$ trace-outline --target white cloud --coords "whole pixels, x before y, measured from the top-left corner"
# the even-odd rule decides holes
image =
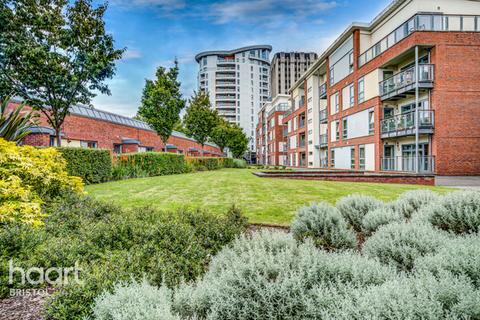
[[[142,57],[142,53],[140,50],[136,49],[131,49],[127,48],[126,52],[123,54],[122,59],[123,60],[125,60],[138,59]]]

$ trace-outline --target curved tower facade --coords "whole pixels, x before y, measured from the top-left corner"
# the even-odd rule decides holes
[[[212,105],[224,119],[232,123],[236,123],[242,128],[249,138],[249,151],[254,154],[255,150],[255,129],[258,121],[257,114],[261,107],[270,98],[270,54],[272,47],[268,45],[255,45],[227,51],[208,51],[197,54],[195,58],[199,65],[198,80],[198,90],[209,94]]]

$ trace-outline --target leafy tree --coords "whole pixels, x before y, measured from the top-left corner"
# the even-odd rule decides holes
[[[210,109],[210,102],[208,94],[195,92],[194,96],[190,99],[190,104],[186,111],[184,119],[184,124],[188,134],[194,138],[203,148],[205,143],[212,134],[213,129],[216,127],[219,121],[219,117],[216,111]]]
[[[139,116],[153,128],[161,138],[165,146],[169,137],[170,137],[175,126],[180,120],[180,112],[185,106],[185,102],[181,97],[180,88],[180,84],[177,79],[178,75],[178,64],[175,60],[175,66],[167,71],[164,67],[159,67],[156,72],[156,80],[147,80],[143,91],[142,104],[138,112]]]
[[[7,110],[10,100],[9,98],[0,99],[0,137],[8,141],[12,141],[17,142],[24,138],[24,137],[30,133],[29,129],[33,126],[37,124],[37,114],[33,112],[24,112],[24,103],[21,104],[13,110],[7,113]]]
[[[115,49],[113,37],[106,33],[103,17],[107,8],[106,3],[93,9],[91,0],[76,0],[72,2],[65,0],[44,0],[40,1],[24,0],[0,0],[0,89],[5,87],[5,83],[29,104],[43,113],[56,133],[57,144],[61,145],[61,127],[71,107],[76,104],[88,104],[95,95],[94,90],[104,94],[110,94],[110,90],[104,82],[115,74],[115,61],[121,58],[124,49]]]
[[[227,147],[229,141],[232,135],[233,129],[232,125],[226,121],[222,119],[220,119],[219,124],[212,130],[211,137],[211,141],[215,143],[221,150],[222,154],[224,151],[225,147]]]
[[[232,129],[230,131],[229,137],[228,141],[227,146],[232,153],[235,158],[240,158],[244,155],[248,148],[248,143],[249,141],[246,135],[243,131],[242,128],[237,125],[232,125]]]

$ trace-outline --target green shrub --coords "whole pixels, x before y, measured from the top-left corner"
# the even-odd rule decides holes
[[[413,267],[415,260],[420,257],[435,252],[447,238],[444,234],[428,225],[405,223],[390,223],[377,230],[364,244],[363,249],[363,253],[371,257],[375,257],[385,264],[391,264],[397,267],[399,270],[410,271]]]
[[[167,175],[183,173],[186,171],[186,166],[184,156],[182,155],[172,153],[152,152],[124,154],[114,156],[114,168],[112,176],[116,179],[121,179]]]
[[[327,310],[335,304],[335,294],[346,294],[352,286],[362,287],[381,284],[394,274],[393,270],[373,260],[351,253],[329,253],[317,249],[310,241],[298,243],[288,234],[264,231],[256,233],[251,236],[242,236],[234,242],[232,246],[224,249],[214,257],[205,276],[195,284],[182,284],[174,296],[173,310],[183,318],[198,319],[313,319],[322,310]]]
[[[67,170],[69,175],[81,177],[86,184],[89,184],[105,182],[110,180],[112,172],[112,161],[110,151],[106,150],[83,148],[72,148],[62,147],[58,149],[67,163]]]
[[[171,291],[165,286],[158,288],[151,285],[145,280],[138,282],[134,280],[129,283],[123,282],[117,283],[113,288],[112,292],[106,291],[96,298],[93,308],[93,313],[96,320],[108,320],[112,319],[119,320],[173,320],[179,318],[171,313]]]
[[[223,168],[235,168],[235,159],[222,157],[188,157],[186,160],[187,163],[193,166],[195,172],[196,171],[217,170]]]
[[[373,233],[380,227],[389,223],[402,221],[404,218],[402,214],[397,211],[393,210],[390,206],[385,205],[374,210],[370,211],[363,217],[362,222],[362,231],[369,235]]]
[[[424,215],[426,214],[430,222],[435,226],[441,229],[457,234],[472,233],[476,233],[480,232],[480,193],[473,191],[464,191],[460,192],[456,192],[445,195],[438,201],[425,209]]]
[[[247,168],[247,162],[243,159],[233,159],[233,168],[238,168],[242,169]]]
[[[392,203],[392,208],[407,218],[410,218],[412,215],[423,207],[431,203],[436,202],[439,198],[438,194],[430,190],[413,190],[402,193],[397,200]]]
[[[456,276],[464,276],[470,279],[477,289],[480,289],[480,235],[476,234],[474,235],[469,235],[452,239],[444,243],[436,252],[420,258],[415,261],[415,270],[420,271],[428,271],[438,276],[444,272],[449,272]]]
[[[127,211],[112,205],[67,193],[65,199],[51,203],[48,211],[49,215],[43,227],[37,229],[27,226],[10,225],[0,229],[0,294],[7,295],[10,288],[24,288],[17,281],[10,287],[5,280],[8,275],[5,262],[13,258],[16,266],[49,268],[54,266],[71,267],[77,262],[82,270],[81,277],[83,284],[71,283],[60,288],[49,302],[47,309],[48,319],[80,319],[91,314],[90,306],[94,299],[105,290],[110,290],[117,281],[127,281],[132,277],[138,280],[145,276],[151,283],[159,286],[163,283],[171,287],[179,284],[181,280],[192,281],[204,273],[207,264],[213,255],[245,229],[246,221],[237,208],[232,208],[224,215],[212,214],[202,210],[191,211],[185,209],[173,212],[164,212],[146,208]]]
[[[328,250],[350,248],[354,248],[356,244],[356,238],[354,232],[349,229],[345,221],[337,209],[325,203],[315,204],[309,207],[304,207],[299,210],[292,223],[291,230],[295,238],[301,240],[305,238],[311,238],[317,247],[321,247]]]
[[[353,195],[344,197],[337,201],[336,206],[342,215],[347,221],[354,229],[355,231],[360,232],[362,229],[362,220],[365,215],[370,211],[374,210],[382,206],[384,203],[370,196],[358,195]]]

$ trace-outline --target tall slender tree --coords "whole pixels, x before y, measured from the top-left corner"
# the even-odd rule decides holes
[[[203,148],[209,137],[211,137],[213,129],[218,125],[219,119],[218,113],[210,108],[210,102],[208,94],[195,92],[193,97],[190,100],[189,106],[184,117],[184,125],[187,133],[195,139],[202,147],[202,157],[203,155]]]
[[[178,76],[178,64],[176,60],[174,67],[167,70],[163,67],[159,67],[156,72],[156,80],[146,80],[142,98],[142,104],[138,111],[138,115],[154,129],[160,137],[165,147],[168,139],[170,137],[175,126],[180,120],[180,112],[185,106],[185,102],[180,92],[180,82],[177,80]]]
[[[121,58],[124,49],[115,49],[113,37],[106,33],[103,17],[107,8],[106,3],[94,8],[90,0],[44,0],[40,1],[24,0],[0,0],[0,90],[7,85],[30,105],[43,113],[56,133],[57,145],[61,145],[61,127],[72,106],[76,104],[89,104],[96,91],[106,95],[111,93],[105,81],[115,74],[115,61]]]
[[[212,130],[211,135],[211,141],[217,145],[220,149],[223,154],[225,148],[227,147],[232,130],[232,125],[226,121],[222,119],[220,119],[218,125]]]
[[[242,128],[237,125],[233,125],[232,128],[229,133],[229,137],[228,139],[227,146],[232,153],[232,155],[236,158],[240,158],[244,155],[248,148],[248,142],[249,142],[248,138],[244,132],[243,132]]]

